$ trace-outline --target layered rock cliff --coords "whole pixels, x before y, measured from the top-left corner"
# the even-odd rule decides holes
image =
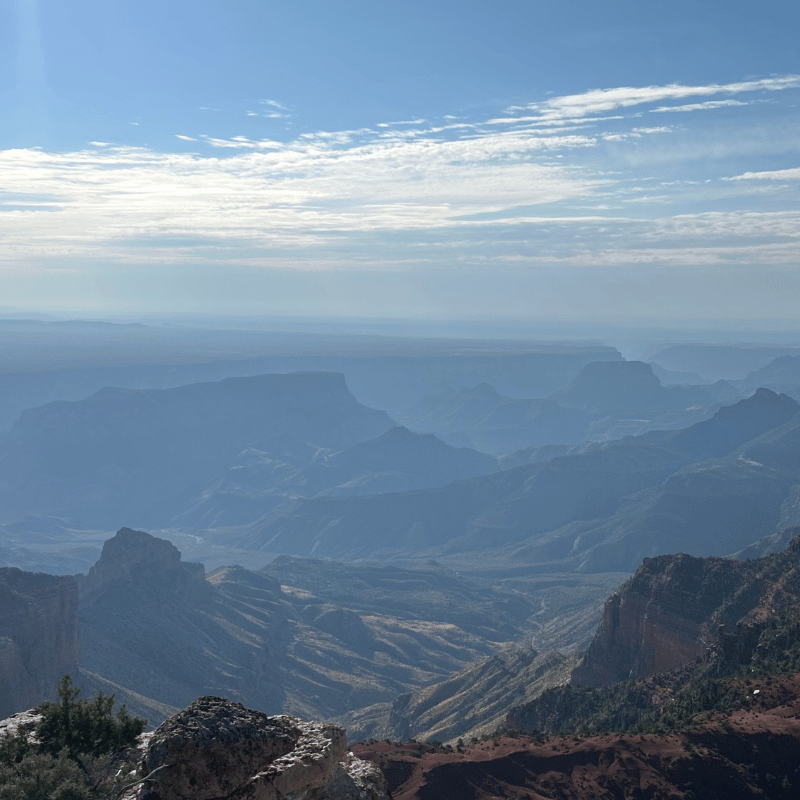
[[[607,600],[599,629],[582,662],[572,673],[572,683],[579,686],[600,687],[631,679],[637,679],[674,669],[690,662],[723,643],[727,631],[764,618],[800,600],[800,532],[799,528],[782,534],[794,536],[788,549],[783,553],[754,560],[742,561],[718,558],[697,558],[683,554],[646,559],[633,577]]]
[[[14,568],[1,568],[0,573],[0,719],[33,706],[51,696],[61,676],[77,669],[79,661],[78,612],[78,588],[75,579],[27,572]]]

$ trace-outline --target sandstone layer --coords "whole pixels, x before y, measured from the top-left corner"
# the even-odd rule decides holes
[[[596,687],[605,686],[629,679],[637,679],[678,668],[704,655],[713,647],[723,646],[728,632],[800,601],[800,545],[799,528],[783,534],[795,536],[786,552],[750,561],[715,558],[697,558],[684,554],[646,559],[634,576],[607,600],[599,629],[582,662],[573,672],[571,682],[577,686]]]

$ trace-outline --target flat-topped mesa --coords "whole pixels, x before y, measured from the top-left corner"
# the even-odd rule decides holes
[[[80,583],[81,599],[85,601],[97,596],[120,581],[133,580],[140,582],[157,581],[162,588],[172,587],[176,593],[187,593],[205,586],[205,572],[202,564],[181,561],[181,553],[170,541],[157,538],[145,532],[123,527],[110,539],[105,542],[99,559]]]
[[[567,407],[577,407],[598,412],[604,412],[629,408],[651,408],[665,403],[670,394],[669,390],[665,389],[654,374],[650,365],[639,361],[599,361],[585,365],[569,387],[553,396]]]
[[[151,776],[140,796],[141,800],[276,800],[293,797],[309,800],[388,800],[384,779],[378,768],[353,757],[348,751],[345,731],[339,726],[305,722],[291,716],[270,716],[218,697],[203,696],[163,723],[154,733],[147,747],[139,769],[142,778]]]
[[[37,705],[52,696],[54,688],[62,675],[77,670],[79,663],[78,604],[78,587],[75,578],[25,572],[16,568],[1,568],[0,573],[0,719]]]
[[[236,378],[159,390],[107,388],[79,401],[58,401],[24,412],[0,443],[0,519],[8,520],[28,514],[50,513],[104,529],[122,517],[137,526],[164,527],[207,485],[221,476],[242,451],[280,435],[317,447],[341,449],[379,435],[393,425],[385,412],[362,406],[349,391],[341,373],[292,373]]]

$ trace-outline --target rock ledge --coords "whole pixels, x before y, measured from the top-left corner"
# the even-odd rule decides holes
[[[152,735],[141,762],[139,773],[142,778],[153,775],[128,797],[140,800],[389,800],[383,776],[377,767],[354,757],[348,750],[345,731],[337,726],[304,722],[289,716],[269,716],[221,698],[205,696],[163,723]]]

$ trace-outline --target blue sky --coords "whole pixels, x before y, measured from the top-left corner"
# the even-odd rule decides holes
[[[796,318],[800,225],[800,8],[789,2],[509,2],[276,2],[272,0],[70,0],[9,0],[0,9],[0,263],[5,305],[85,314],[187,311],[215,313],[539,319],[671,324],[780,323]]]

